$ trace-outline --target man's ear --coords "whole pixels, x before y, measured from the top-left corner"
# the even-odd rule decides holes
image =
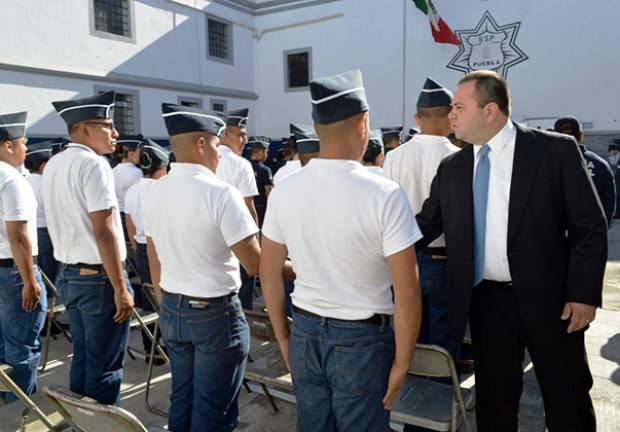
[[[195,146],[199,153],[204,153],[204,151],[206,144],[207,144],[205,139],[204,136],[199,136],[197,140],[195,142]]]
[[[582,144],[584,140],[584,132],[580,130],[578,133],[578,144]]]
[[[494,102],[489,102],[483,109],[483,110],[487,123],[491,123],[495,121],[500,111],[498,105]]]

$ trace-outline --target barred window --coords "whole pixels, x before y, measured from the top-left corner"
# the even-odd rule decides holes
[[[211,110],[216,112],[225,113],[227,110],[227,102],[223,100],[212,100],[211,103]]]
[[[310,79],[310,64],[311,60],[310,49],[301,51],[291,52],[285,52],[286,84],[287,90],[293,90],[304,89],[308,87]]]
[[[216,59],[229,61],[233,59],[231,53],[232,44],[231,25],[228,23],[216,20],[211,18],[207,18],[208,36],[208,57]]]
[[[95,30],[101,32],[113,34],[126,37],[131,37],[130,14],[130,7],[129,0],[93,0],[94,6]]]
[[[139,132],[136,127],[136,115],[137,111],[136,106],[135,95],[131,94],[123,93],[116,91],[115,95],[114,114],[113,119],[115,128],[120,135],[135,134]],[[98,93],[101,94],[110,90],[99,90]]]

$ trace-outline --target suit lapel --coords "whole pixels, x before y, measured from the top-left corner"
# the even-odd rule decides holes
[[[517,130],[511,180],[509,208],[508,223],[508,247],[510,245],[515,236],[525,209],[538,164],[540,149],[536,142],[536,136],[532,133],[515,123]]]

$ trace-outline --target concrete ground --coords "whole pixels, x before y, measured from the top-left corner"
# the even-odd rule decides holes
[[[592,394],[600,432],[620,432],[620,224],[611,230],[609,241],[609,260],[606,272],[603,309],[598,311],[597,318],[586,335],[588,357],[594,379]],[[295,430],[296,419],[294,404],[280,400],[276,401],[280,412],[275,413],[265,396],[255,393],[249,393],[244,389],[240,394],[241,422],[237,430],[248,432],[282,432]],[[145,406],[145,382],[147,369],[144,360],[127,358],[121,399],[121,406],[135,414],[146,426],[166,427],[166,419],[148,411]],[[545,432],[543,406],[535,375],[531,365],[526,365],[524,377],[524,391],[521,403],[520,430],[526,432]],[[71,360],[71,347],[68,341],[61,337],[52,341],[48,368],[39,378],[39,386],[58,385],[68,387],[68,372]],[[157,366],[151,393],[153,405],[167,411],[170,386],[170,374],[167,366]],[[0,407],[0,432],[10,432],[18,430],[20,408]],[[141,338],[139,332],[132,332],[130,345],[141,348]],[[42,430],[32,418],[27,431]]]

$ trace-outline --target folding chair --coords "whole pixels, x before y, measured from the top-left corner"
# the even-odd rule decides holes
[[[142,291],[147,300],[151,305],[155,312],[153,312],[157,318],[154,322],[155,325],[152,334],[148,328],[146,330],[147,335],[152,342],[148,367],[145,395],[145,403],[147,410],[153,413],[167,418],[168,413],[159,409],[154,407],[150,402],[149,398],[150,394],[151,383],[153,372],[153,366],[155,350],[159,353],[168,365],[170,361],[169,358],[159,342],[159,321],[158,316],[159,306],[156,300],[154,288],[152,284],[144,283],[142,286]]]
[[[463,425],[466,432],[470,432],[471,428],[468,420],[466,406],[473,406],[473,392],[467,389],[461,388],[453,360],[448,352],[443,348],[432,345],[417,344],[406,382],[393,407],[391,415],[391,420],[398,423],[414,425],[438,431],[448,431],[455,432]],[[451,378],[452,385],[434,381],[427,378]]]
[[[71,339],[70,335],[64,327],[56,321],[56,317],[64,313],[66,309],[64,304],[56,304],[58,296],[58,290],[45,273],[41,269],[40,271],[43,281],[46,287],[49,288],[49,292],[51,295],[48,299],[48,308],[46,313],[47,319],[47,324],[42,346],[42,354],[39,367],[39,372],[43,372],[47,365],[50,344],[52,336],[52,329],[55,327],[60,330],[67,340],[71,343]]]
[[[250,353],[246,367],[244,381],[244,385],[248,393],[252,391],[247,382],[253,382],[259,385],[263,394],[267,397],[270,404],[275,413],[279,411],[272,393],[269,388],[280,391],[287,395],[287,400],[294,400],[293,390],[291,376],[284,363],[276,340],[274,331],[268,316],[266,313],[245,310],[244,312],[249,325],[252,338],[268,342],[267,348],[257,352],[253,351]]]
[[[66,420],[72,427],[74,431],[101,432],[134,432],[165,431],[158,427],[152,427],[146,428],[137,417],[128,411],[116,406],[101,404],[90,398],[79,395],[60,387],[45,387],[43,390],[49,399],[57,408]]]
[[[19,416],[21,418],[20,429],[25,431],[28,424],[30,426],[29,419],[30,413],[34,413],[46,429],[42,430],[60,431],[66,428],[67,424],[63,421],[61,416],[48,408],[43,394],[39,392],[29,396],[10,378],[11,366],[4,364],[0,364],[0,392],[11,392],[15,394],[23,405],[26,405],[20,413],[13,410],[18,407],[18,402],[11,403],[4,406],[0,409],[0,418],[2,418],[0,425],[0,429],[5,430],[4,427],[9,427],[10,418]],[[48,413],[44,413],[44,408]],[[34,428],[29,427],[29,431]]]

